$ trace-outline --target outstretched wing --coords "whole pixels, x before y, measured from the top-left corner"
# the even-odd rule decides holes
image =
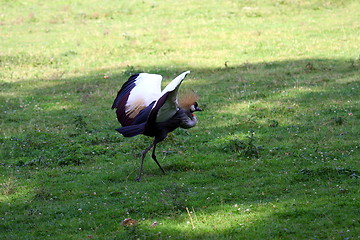
[[[147,118],[150,112],[154,105],[153,103],[161,96],[161,86],[162,76],[157,74],[140,73],[132,76],[125,82],[120,90],[117,95],[112,106],[112,109],[116,108],[117,117],[122,126],[128,126],[134,124],[138,124],[144,122]]]
[[[151,112],[150,121],[161,122],[167,121],[168,120],[175,115],[175,114],[179,109],[177,96],[178,94],[178,90],[183,80],[190,71],[186,71],[178,76],[167,85],[161,93],[161,97],[157,100],[153,109]]]

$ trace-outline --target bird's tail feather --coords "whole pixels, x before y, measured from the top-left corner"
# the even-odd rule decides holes
[[[145,129],[145,127],[146,123],[141,123],[143,124],[133,125],[127,126],[116,129],[119,133],[120,133],[125,137],[131,137],[144,133]]]

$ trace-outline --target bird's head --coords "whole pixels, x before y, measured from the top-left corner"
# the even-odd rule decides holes
[[[199,97],[195,92],[188,92],[181,96],[181,97],[179,100],[179,106],[186,111],[192,113],[196,111],[202,111],[202,109],[198,106],[198,102],[196,101],[200,98]]]
[[[196,111],[201,111],[203,110],[199,107],[197,102],[196,102],[190,106],[190,112],[192,113]]]

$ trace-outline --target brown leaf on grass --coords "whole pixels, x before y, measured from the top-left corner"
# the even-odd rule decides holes
[[[138,224],[139,223],[135,220],[128,218],[127,218],[123,220],[121,224],[121,225],[129,227],[127,226],[133,226]]]

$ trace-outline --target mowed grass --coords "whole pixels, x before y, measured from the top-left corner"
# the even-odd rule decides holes
[[[211,1],[50,1],[0,1],[0,17],[0,216],[0,239],[358,239],[360,235],[359,101],[360,59],[360,14],[360,4],[356,1]],[[182,84],[182,90],[195,90],[201,97],[199,104],[205,110],[197,114],[198,126],[188,130],[178,129],[157,147],[158,158],[167,173],[163,175],[149,155],[145,160],[142,183],[135,182],[139,167],[141,153],[153,140],[142,135],[128,140],[113,130],[119,127],[115,114],[110,108],[118,90],[131,74],[139,72],[163,74],[166,83],[186,69],[192,72]],[[122,226],[122,221],[128,217],[138,222],[132,226]]]

